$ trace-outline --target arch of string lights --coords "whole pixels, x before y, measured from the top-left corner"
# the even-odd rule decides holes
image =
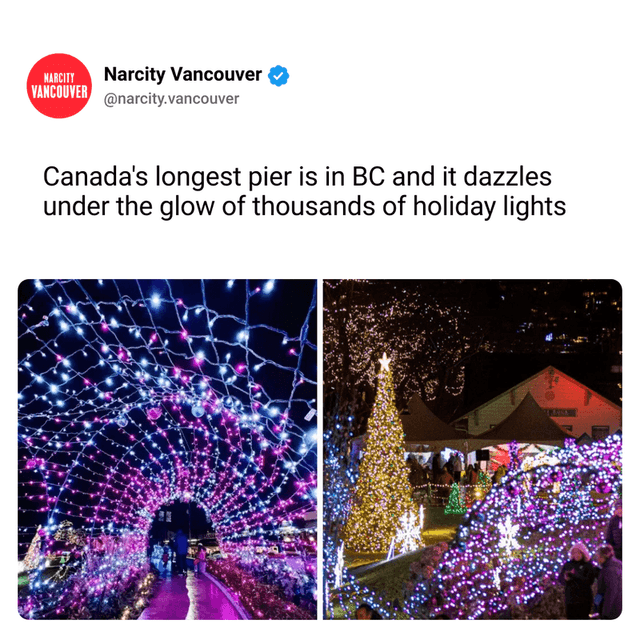
[[[226,549],[267,539],[281,524],[316,508],[316,347],[315,343],[316,291],[313,281],[121,281],[37,280],[22,283],[19,293],[19,554],[23,555],[36,532],[50,537],[65,520],[91,536],[132,532],[144,539],[159,507],[177,500],[197,503],[206,513]]]

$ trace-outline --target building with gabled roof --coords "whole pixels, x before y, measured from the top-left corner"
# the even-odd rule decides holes
[[[575,440],[574,436],[554,422],[542,408],[537,404],[529,391],[516,408],[498,425],[473,438],[471,442],[483,447],[507,444],[511,442],[541,444],[552,446],[564,446],[566,440]]]
[[[466,429],[470,435],[478,435],[498,426],[516,409],[529,393],[537,404],[556,424],[576,438],[586,434],[595,439],[604,438],[622,428],[621,407],[555,368],[550,366],[463,415],[454,422],[454,427]]]

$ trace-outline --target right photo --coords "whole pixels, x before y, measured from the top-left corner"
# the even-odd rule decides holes
[[[324,390],[323,395],[324,619],[616,619],[622,612],[622,289],[615,280],[324,280],[323,287]]]

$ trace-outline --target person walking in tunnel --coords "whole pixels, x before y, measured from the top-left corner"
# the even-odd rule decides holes
[[[165,545],[163,551],[162,559],[163,567],[164,572],[166,573],[170,555],[170,551],[169,547]]]
[[[177,532],[175,540],[177,561],[177,574],[185,575],[187,571],[186,559],[188,550],[188,539],[180,528]]]
[[[203,545],[199,544],[194,560],[194,574],[198,575],[198,574],[206,572],[206,551]]]

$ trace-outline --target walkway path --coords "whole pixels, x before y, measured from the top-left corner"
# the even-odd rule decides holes
[[[222,585],[208,574],[195,575],[190,571],[186,577],[172,574],[168,571],[159,574],[157,592],[139,619],[144,620],[173,620],[182,619],[199,620],[248,619],[247,615],[231,593]]]

